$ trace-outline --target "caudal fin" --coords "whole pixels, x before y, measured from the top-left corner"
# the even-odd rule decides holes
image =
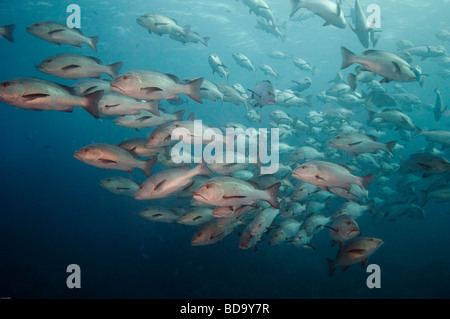
[[[189,25],[187,25],[183,27],[183,36],[186,42],[189,42],[190,38],[191,26]]]
[[[397,144],[399,142],[395,141],[391,141],[391,142],[386,143],[386,148],[390,156],[393,156],[392,152],[394,148]]]
[[[334,261],[328,258],[327,257],[327,261],[329,266],[329,272],[330,278],[334,273],[336,267],[335,266],[335,265]]]
[[[204,80],[204,78],[198,78],[191,81],[186,84],[188,88],[187,92],[186,94],[194,100],[201,104],[204,102],[201,100],[200,93],[201,95],[200,89],[202,84]]]
[[[146,110],[147,110],[156,116],[160,117],[159,106],[159,101],[157,100],[153,100],[155,101],[149,101],[146,103],[148,107]]]
[[[352,91],[355,91],[357,86],[357,80],[356,75],[355,75],[351,73],[348,74],[348,79],[349,85]]]
[[[266,194],[267,192],[268,197],[269,198],[265,199],[272,207],[279,209],[280,207],[277,197],[281,183],[282,182],[277,182],[265,190]]]
[[[308,95],[305,99],[306,100],[306,104],[310,107],[312,107],[312,95]]]
[[[147,177],[151,176],[151,172],[153,167],[156,163],[157,162],[157,158],[156,156],[152,158],[145,161],[142,168],[141,169]]]
[[[104,90],[99,90],[101,91],[97,91],[88,94],[83,97],[84,101],[84,103],[82,106],[85,110],[95,118],[99,118],[99,114],[98,103],[99,101],[102,97],[104,93]]]
[[[114,79],[115,78],[118,76],[119,71],[123,64],[123,62],[118,62],[107,66],[108,70],[106,73]]]
[[[175,121],[181,121],[183,118],[183,114],[184,116],[185,110],[184,109],[180,110],[172,114],[176,117]]]
[[[201,42],[207,47],[208,45],[208,43],[210,39],[210,37],[203,37]]]
[[[196,175],[210,175],[214,173],[208,168],[208,167],[205,162],[201,161],[203,162],[198,163],[196,167],[195,166],[195,171]]]
[[[365,187],[363,188],[367,188],[367,187],[372,181],[375,176],[374,174],[368,174],[370,175],[363,176],[362,179],[362,185]]]
[[[289,17],[291,18],[301,7],[301,0],[291,0],[291,12]]]
[[[99,39],[98,35],[93,37],[88,38],[90,39],[88,45],[97,53],[98,53],[97,48],[97,43]]]
[[[14,43],[13,32],[15,28],[15,24],[11,24],[3,27],[4,31],[4,34],[0,34],[2,35],[9,41],[13,43]]]
[[[341,47],[342,60],[341,69],[344,69],[355,63],[354,59],[356,56],[355,54],[346,48],[342,46]]]

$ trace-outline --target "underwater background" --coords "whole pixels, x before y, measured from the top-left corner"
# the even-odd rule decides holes
[[[320,231],[313,239],[314,250],[287,244],[271,245],[265,239],[257,244],[257,250],[239,248],[239,229],[213,245],[191,246],[191,240],[196,227],[148,221],[137,214],[150,203],[112,194],[99,186],[99,181],[110,176],[124,176],[142,182],[147,178],[139,169],[131,173],[104,170],[84,164],[73,157],[73,152],[91,143],[117,144],[129,138],[148,136],[152,128],[137,130],[118,126],[109,120],[97,120],[80,108],[75,108],[73,113],[53,112],[32,112],[0,103],[2,150],[0,158],[2,188],[0,222],[0,296],[15,298],[276,298],[448,298],[450,279],[450,203],[426,203],[424,219],[399,218],[395,221],[374,222],[372,214],[366,214],[357,219],[362,235],[380,238],[385,242],[369,259],[369,264],[379,264],[381,271],[381,289],[370,289],[366,286],[367,272],[358,264],[329,276],[327,258],[335,259],[337,248],[330,246],[329,231]],[[255,28],[256,18],[241,1],[230,0],[204,1],[82,1],[4,1],[0,1],[0,25],[16,24],[13,44],[0,37],[0,81],[21,77],[38,77],[71,86],[77,81],[60,79],[38,72],[35,65],[51,55],[70,52],[100,58],[104,64],[124,62],[121,72],[136,69],[145,69],[174,74],[180,78],[203,77],[215,83],[240,83],[245,88],[253,88],[257,81],[269,79],[276,88],[289,88],[291,81],[310,74],[294,67],[291,61],[270,59],[267,53],[276,49],[304,59],[316,68],[312,84],[304,94],[315,96],[327,88],[340,70],[342,45],[359,54],[365,50],[349,27],[322,26],[323,20],[316,16],[302,22],[289,21],[290,1],[267,1],[280,23],[286,21],[283,40]],[[417,1],[360,0],[362,8],[376,2],[381,8],[381,34],[376,49],[395,52],[397,41],[407,39],[418,45],[441,45],[448,49],[450,45],[434,36],[440,30],[449,28],[450,1]],[[313,106],[287,109],[271,105],[257,110],[264,117],[261,123],[248,121],[245,106],[204,100],[201,105],[183,95],[188,102],[180,106],[161,101],[165,110],[172,113],[182,108],[207,124],[220,128],[230,122],[241,123],[248,127],[269,128],[269,113],[281,108],[292,116],[304,120],[309,110],[323,110],[324,105],[313,98]],[[69,14],[66,9],[73,2],[81,7],[81,30],[85,36],[99,36],[98,54],[84,44],[81,48],[49,43],[29,34],[24,28],[39,21],[65,22]],[[175,19],[182,25],[190,24],[193,31],[211,38],[207,46],[197,43],[183,44],[167,37],[150,34],[135,21],[146,12],[160,13]],[[449,80],[437,75],[442,66],[432,59],[421,60],[415,56],[412,65],[420,65],[427,77],[422,88],[417,82],[401,83],[407,92],[415,95],[424,103],[435,104],[434,89],[439,88],[445,105],[450,95]],[[418,107],[408,114],[419,128],[450,130],[450,116],[445,114],[437,123],[431,111]],[[399,163],[428,144],[422,137],[403,142],[395,130],[387,130],[383,141],[398,140],[404,148],[394,153],[393,161]],[[236,65],[231,54],[241,52],[251,58],[255,66],[269,63],[280,74],[278,80],[265,76],[259,69],[255,74]],[[207,57],[216,52],[231,73],[228,81],[212,73]],[[81,289],[68,289],[66,267],[75,263],[81,268]],[[418,183],[417,194],[406,198],[400,193],[382,198],[388,203],[421,197],[420,188],[426,189],[428,182]],[[158,206],[175,207],[190,206],[183,200],[172,196],[154,201]],[[293,146],[304,145],[309,132],[303,131],[286,141]],[[353,108],[354,120],[365,123],[368,115],[364,108]],[[341,7],[347,17],[355,1],[342,0]],[[331,136],[319,134],[316,138],[325,143]],[[378,192],[375,186],[369,189],[369,196]],[[153,172],[165,169],[158,163]],[[331,206],[325,214],[331,214],[336,206]],[[342,70],[345,79],[349,70]]]

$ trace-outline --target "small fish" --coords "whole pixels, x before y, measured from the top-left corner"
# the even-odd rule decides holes
[[[260,70],[262,70],[266,76],[271,76],[278,80],[278,74],[273,68],[266,64],[262,64],[264,65],[259,66]]]
[[[27,27],[27,31],[33,35],[42,39],[58,45],[65,44],[80,47],[84,43],[91,47],[95,52],[98,52],[96,47],[99,37],[85,37],[79,29],[73,28],[69,28],[67,25],[56,22],[50,21],[45,21],[36,23]]]
[[[247,70],[255,72],[256,70],[256,69],[250,59],[246,56],[240,53],[233,53],[232,56],[236,63],[243,68],[247,69]]]
[[[214,54],[210,54],[208,58],[208,61],[212,69],[213,74],[216,73],[228,80],[230,73],[231,72],[224,70],[227,68],[223,63],[217,54],[213,53]]]
[[[359,133],[345,133],[337,136],[329,141],[329,144],[337,149],[345,151],[355,156],[362,153],[372,153],[374,154],[381,150],[387,153],[391,156],[393,156],[392,152],[394,148],[397,144],[397,141],[393,141],[388,143],[380,143],[376,137],[363,134]]]
[[[179,39],[181,36],[187,43],[189,40],[191,26],[187,25],[183,27],[179,26],[176,20],[160,14],[148,13],[141,16],[136,20],[138,24],[147,29],[150,34],[154,33],[160,36],[164,34],[170,35],[175,39]]]
[[[317,15],[323,18],[326,22],[322,26],[332,25],[344,29],[346,26],[346,22],[343,11],[341,9],[339,2],[336,2],[328,0],[291,0],[291,10],[290,17],[293,17],[296,12],[301,8],[305,8],[313,12]]]
[[[113,193],[118,195],[130,197],[134,197],[135,192],[140,188],[138,183],[130,179],[124,177],[118,176],[114,176],[107,178],[103,179],[99,182],[100,186]]]
[[[206,207],[195,207],[190,209],[181,215],[177,220],[178,223],[186,225],[199,225],[203,224],[212,219],[214,219],[213,213],[214,209]]]
[[[149,207],[139,212],[139,216],[140,216],[151,221],[169,223],[175,223],[179,217],[179,211],[175,209],[163,207],[153,206],[155,207]]]
[[[258,107],[263,107],[263,106],[276,104],[275,93],[274,89],[270,81],[266,80],[257,83],[253,90],[248,89],[252,94],[252,99],[256,100],[256,102],[253,106],[255,107],[260,106]]]
[[[232,232],[235,228],[243,223],[239,220],[221,227],[218,223],[219,223],[219,219],[216,218],[211,220],[200,226],[193,236],[191,241],[191,245],[196,246],[203,245],[207,245],[216,243]]]

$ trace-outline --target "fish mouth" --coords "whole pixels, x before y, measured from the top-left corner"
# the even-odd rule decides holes
[[[200,198],[204,200],[204,201],[208,201],[206,200],[208,199],[201,194],[197,192],[193,192],[193,196],[194,198],[197,197],[197,199]]]
[[[35,68],[37,68],[37,70],[45,73],[47,72],[45,68],[43,66],[39,65]]]
[[[124,92],[124,90],[119,86],[117,84],[111,83],[110,86],[112,90],[113,88],[121,92]]]

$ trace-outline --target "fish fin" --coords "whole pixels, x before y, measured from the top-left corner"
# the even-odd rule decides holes
[[[187,95],[197,102],[201,104],[203,104],[203,102],[201,98],[200,91],[201,86],[204,80],[204,78],[197,78],[187,83],[186,85],[188,89]]]
[[[245,198],[248,196],[237,195],[235,196],[224,196],[221,198],[226,199],[232,199],[236,198],[240,199]]]
[[[368,262],[368,258],[365,258],[365,259],[361,261],[361,263],[364,269],[365,268],[366,268]]]
[[[72,64],[70,65],[68,65],[62,68],[61,69],[61,70],[66,71],[82,67],[80,65]]]
[[[154,188],[155,191],[162,187],[162,186],[166,181],[166,179],[164,179],[164,180],[157,184]]]
[[[201,161],[203,162],[198,163],[195,168],[196,171],[196,175],[209,175],[213,174],[213,173],[208,167],[205,162]]]
[[[356,90],[357,86],[357,79],[355,74],[349,73],[348,76],[348,80],[350,87],[353,92]]]
[[[350,253],[353,253],[361,255],[362,255],[367,251],[364,249],[352,249],[347,251]]]
[[[181,121],[185,112],[185,110],[183,109],[178,111],[172,114],[175,115],[176,119],[176,121]]]
[[[309,244],[304,244],[303,247],[309,248],[313,250],[318,250],[316,248]]]
[[[342,60],[341,69],[344,69],[348,67],[353,64],[354,64],[354,59],[356,56],[355,54],[346,48],[342,46],[341,47]]]
[[[106,164],[115,164],[118,162],[116,161],[108,159],[100,158],[98,159],[101,163]]]
[[[350,265],[344,265],[346,266],[342,266],[342,271],[344,271],[348,269]]]
[[[329,21],[325,21],[323,25],[321,26],[327,26],[331,24]]]
[[[117,77],[118,74],[123,64],[123,62],[116,62],[118,63],[111,64],[107,66],[109,70],[109,72],[107,74],[113,78]]]
[[[395,147],[396,146],[398,142],[396,141],[392,141],[390,142],[389,142],[385,144],[388,151],[389,155],[393,156],[392,152]]]
[[[335,264],[334,261],[328,258],[325,260],[327,260],[329,267],[329,276],[331,277],[334,273],[336,266],[335,268]]]
[[[279,207],[280,207],[278,202],[277,197],[279,190],[280,185],[281,187],[281,182],[277,182],[265,190],[269,198],[268,199],[264,199],[273,207],[279,209]]]
[[[95,37],[91,37],[90,36],[89,41],[88,45],[97,53],[98,52],[97,49],[97,43],[99,39],[99,37],[97,36],[93,36]]]
[[[362,143],[362,141],[358,141],[360,142],[349,143],[348,146],[354,146],[358,145]]]
[[[105,105],[105,108],[110,108],[119,106],[121,104],[116,104],[112,105]]]
[[[364,188],[368,188],[366,187],[371,183],[375,176],[374,174],[369,174],[367,175],[362,177],[362,183],[364,187]]]
[[[163,91],[163,90],[157,87],[144,87],[146,88],[142,88],[139,90],[145,94],[149,94],[154,92]]]
[[[195,120],[195,116],[193,112],[191,112],[188,117],[188,121],[194,121]]]
[[[154,165],[155,165],[157,161],[157,157],[153,157],[145,161],[143,166],[142,170],[147,177],[149,177],[151,174],[152,169]]]
[[[379,82],[382,83],[388,83],[392,81],[392,79],[388,78],[384,78]]]
[[[13,32],[15,28],[15,24],[11,24],[3,27],[5,31],[5,34],[3,36],[9,41],[13,43],[14,43]]]
[[[49,96],[48,94],[41,93],[37,93],[35,94],[31,94],[23,95],[22,97],[27,101],[32,101],[36,99],[43,98]]]
[[[335,232],[336,232],[340,231],[332,227],[325,225],[322,226],[325,228],[327,228]]]
[[[181,83],[178,77],[172,74],[166,73],[164,74],[167,76],[176,83],[178,84]]]
[[[325,186],[318,186],[319,188],[325,191],[329,191],[329,189]]]
[[[104,93],[104,90],[100,90],[88,94],[84,96],[85,102],[82,106],[85,110],[95,118],[99,118],[98,102],[102,97]]]
[[[189,42],[190,38],[191,26],[189,25],[187,25],[183,27],[183,36],[185,40],[185,41]]]
[[[250,89],[246,89],[251,92],[260,98],[262,97],[260,96],[262,95],[258,94],[252,90]]]

